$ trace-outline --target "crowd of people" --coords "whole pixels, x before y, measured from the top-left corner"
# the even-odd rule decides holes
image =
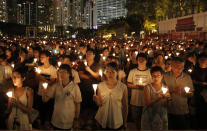
[[[94,130],[127,129],[127,124],[130,123],[134,124],[134,130],[169,130],[202,129],[207,129],[205,120],[207,117],[207,43],[193,40],[189,40],[147,39],[134,39],[136,38],[124,39],[115,38],[107,39],[96,38],[90,39],[34,39],[12,38],[4,37],[0,39],[0,97],[0,129],[20,130],[41,129],[67,130],[72,129]],[[37,115],[32,115],[35,111]]]

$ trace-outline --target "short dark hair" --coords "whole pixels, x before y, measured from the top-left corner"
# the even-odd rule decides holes
[[[137,60],[139,56],[140,57],[141,57],[146,59],[147,61],[147,55],[144,53],[139,53],[137,56]]]
[[[150,73],[153,74],[155,72],[160,72],[163,76],[164,72],[163,69],[159,66],[155,66],[150,69]]]
[[[22,67],[18,67],[13,70],[13,72],[18,72],[21,76],[22,78],[26,77],[27,71],[28,71],[28,67],[26,66],[20,66]]]
[[[117,71],[118,71],[118,67],[116,63],[115,62],[111,62],[109,63],[105,66],[112,68]]]
[[[185,60],[183,58],[179,57],[173,57],[172,60],[174,62],[178,62],[185,63]]]
[[[62,64],[60,67],[60,69],[66,70],[69,74],[71,76],[69,77],[72,82],[74,79],[72,73],[72,68],[68,65],[66,64]]]
[[[48,57],[50,57],[51,53],[49,51],[45,50],[44,49],[41,53],[41,56],[43,54],[47,56]]]
[[[89,48],[89,50],[88,48],[86,52],[90,52],[89,51],[93,53],[94,54],[95,54],[95,50],[91,48]]]

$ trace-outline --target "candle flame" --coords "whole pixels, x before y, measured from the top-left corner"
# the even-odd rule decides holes
[[[44,89],[47,89],[48,85],[49,84],[45,82],[42,84]]]
[[[189,93],[190,89],[189,87],[185,87],[184,89],[186,93]]]
[[[11,98],[13,95],[12,91],[10,91],[6,93],[7,96]]]
[[[163,94],[166,94],[168,90],[168,88],[163,87],[162,90]]]

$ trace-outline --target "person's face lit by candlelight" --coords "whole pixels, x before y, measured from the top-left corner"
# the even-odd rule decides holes
[[[17,72],[13,72],[12,77],[12,79],[14,86],[19,87],[21,87],[23,83],[23,82],[25,79],[26,78],[22,78],[21,74]]]
[[[151,74],[153,83],[158,84],[160,84],[162,82],[163,76],[161,72],[157,71],[155,72],[154,72]]]
[[[184,69],[184,62],[178,61],[172,61],[172,64],[171,65],[173,74],[175,77],[179,77],[182,73]]]
[[[107,66],[105,72],[105,73],[107,80],[116,80],[117,76],[117,71],[111,67],[109,66]]]

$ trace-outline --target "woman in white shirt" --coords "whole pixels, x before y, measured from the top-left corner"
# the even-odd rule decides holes
[[[64,64],[60,66],[60,68],[58,72],[59,82],[54,84],[53,86],[49,87],[43,91],[43,97],[42,97],[44,102],[46,102],[51,98],[55,98],[54,109],[51,122],[55,130],[56,129],[71,129],[73,125],[75,127],[73,128],[78,128],[78,122],[80,111],[80,104],[82,100],[82,99],[79,87],[78,86],[76,83],[74,83],[72,76],[71,67],[68,65]]]
[[[97,104],[99,107],[98,111],[95,117],[95,118],[100,126],[104,129],[119,129],[123,127],[127,128],[126,127],[127,125],[128,105],[128,94],[126,85],[122,83],[123,82],[117,80],[117,73],[118,69],[116,63],[112,62],[112,63],[107,64],[105,72],[106,78],[106,80],[98,85],[98,89],[97,94],[98,95],[94,94],[94,100]]]

